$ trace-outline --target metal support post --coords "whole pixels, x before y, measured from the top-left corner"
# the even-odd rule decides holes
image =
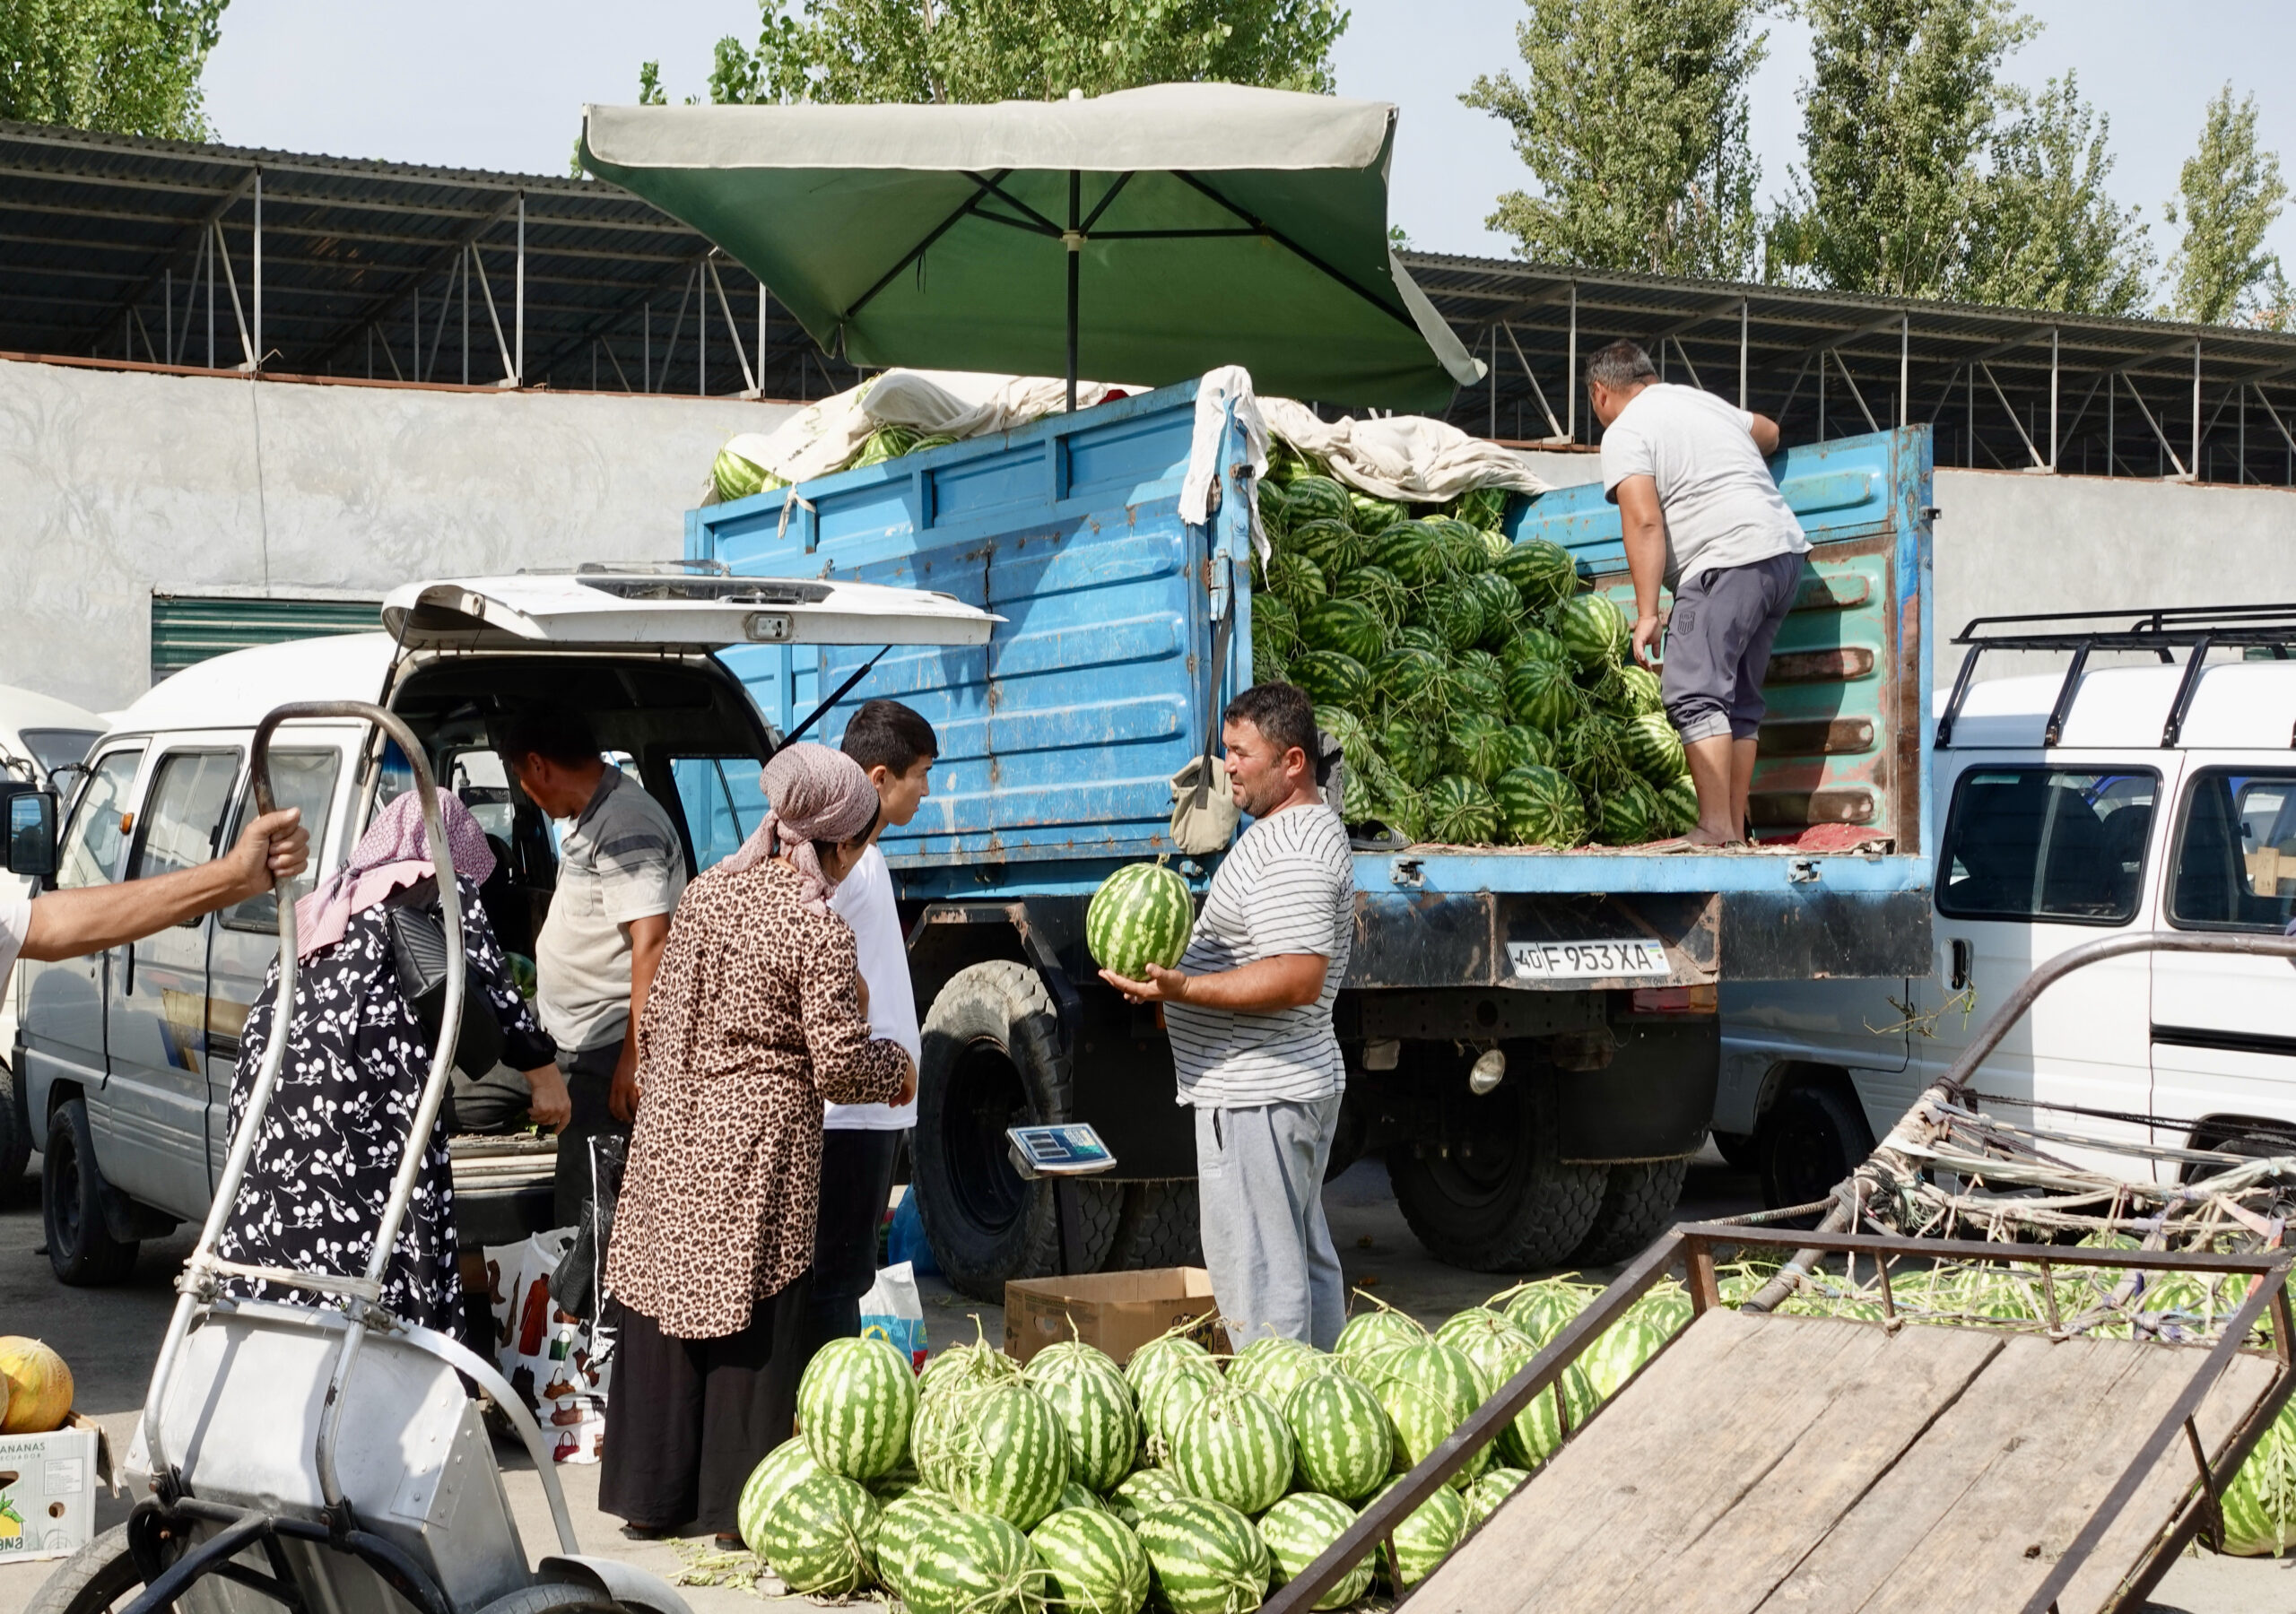
[[[1547,440],[1551,442],[1566,438],[1563,428],[1554,416],[1535,371],[1523,353],[1510,326],[1503,326],[1509,344],[1531,385],[1546,420],[1551,436]],[[1518,401],[1518,437],[1521,436],[1520,417],[1520,405]]]
[[[215,295],[213,236],[211,232],[202,236],[202,254],[205,282],[205,307],[206,368],[212,370],[216,367],[215,335]]]
[[[419,383],[424,380],[422,328],[420,309],[420,289],[419,282],[411,289],[410,301],[411,317],[411,343],[413,360],[413,379]]]
[[[1909,424],[1909,314],[1900,314],[1900,362],[1899,407],[1897,425],[1901,429]]]
[[[1738,405],[1741,410],[1749,408],[1749,361],[1750,300],[1742,299],[1738,375]]]
[[[1497,422],[1499,340],[1498,325],[1494,323],[1491,332],[1487,395],[1488,415],[1487,438],[1497,438]]]
[[[1969,368],[1965,387],[1965,468],[1974,469],[1975,437],[1974,387],[1976,367],[1972,364]]]
[[[1578,344],[1577,289],[1575,280],[1570,287],[1570,312],[1566,387],[1568,397],[1567,412],[1569,434],[1572,443],[1576,444],[1577,402],[1582,384],[1577,361]]]
[[[259,369],[265,351],[264,346],[262,177],[258,168],[253,177],[252,313],[253,342],[244,367],[250,371]]]
[[[524,191],[520,190],[517,199],[517,249],[514,320],[515,325],[515,350],[514,385],[521,387],[525,385],[524,366],[524,317],[526,296],[526,214]]]
[[[1817,368],[1817,442],[1822,444],[1826,439],[1827,369],[1822,354]]]
[[[223,239],[221,221],[218,218],[212,225],[214,242],[214,256],[222,261],[243,356],[240,369],[251,371],[255,367],[256,351],[251,341],[226,242]]]
[[[642,318],[643,344],[642,352],[644,392],[651,394],[654,389],[651,362],[650,327],[650,299],[644,305]]]
[[[466,386],[470,383],[470,327],[469,260],[465,256],[457,259],[457,271],[460,286],[461,322],[461,383]]]
[[[2236,484],[2244,485],[2246,479],[2246,417],[2248,386],[2244,383],[2239,389],[2239,401],[2238,431],[2238,462],[2236,471]]]
[[[2201,405],[2201,342],[2196,338],[2193,346],[2192,401],[2193,419],[2189,477],[2196,482],[2199,480],[2202,430]]]
[[[706,258],[696,261],[694,274],[697,297],[697,396],[707,396],[707,291],[700,286],[708,263]]]
[[[2051,475],[2057,474],[2060,449],[2058,438],[2060,369],[2059,365],[2059,329],[2052,327],[2050,409],[2049,430],[2051,444],[2047,468]]]
[[[169,362],[172,363],[175,348],[174,336],[174,312],[172,299],[172,273],[170,266],[163,271],[163,341],[162,351]]]
[[[758,397],[762,398],[762,381],[766,369],[768,349],[768,295],[765,284],[761,278],[757,289],[757,351],[755,378]]]
[[[2106,477],[2112,480],[2117,473],[2117,408],[2118,385],[2108,386],[2108,422],[2106,447]]]

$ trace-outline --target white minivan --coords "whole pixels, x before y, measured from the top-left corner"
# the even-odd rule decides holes
[[[2083,623],[2056,618],[1974,624],[1958,641],[1979,651],[2069,651],[2064,671],[1961,684],[1938,700],[1933,800],[1940,803],[1931,973],[1906,981],[1768,983],[1722,988],[1724,1052],[1714,1128],[1725,1155],[1758,1170],[1773,1207],[1821,1199],[1950,1064],[2033,968],[2083,942],[2121,929],[2283,932],[2296,914],[2296,607],[2217,612],[2175,611]],[[2296,1140],[2296,970],[2282,960],[2157,952],[2128,955],[2088,967],[2049,988],[1976,1074],[1983,1107],[2019,1124],[2170,1147],[2235,1147]],[[2110,1150],[2050,1146],[2090,1167],[2125,1176],[2135,1159]],[[2087,668],[2094,653],[2152,653],[2158,664]]]
[[[252,805],[247,759],[255,726],[286,701],[361,699],[393,709],[422,742],[433,777],[462,796],[494,842],[500,866],[481,898],[506,952],[529,958],[555,881],[555,842],[546,819],[517,788],[493,749],[496,726],[520,704],[547,698],[586,714],[606,751],[664,806],[684,837],[690,869],[703,869],[735,847],[762,813],[757,768],[779,742],[716,651],[731,645],[985,645],[996,618],[948,594],[868,585],[744,577],[678,565],[411,585],[387,596],[379,631],[239,651],[179,671],[128,707],[95,743],[59,823],[53,884],[75,888],[150,876],[204,862],[233,839]],[[72,1285],[116,1281],[133,1265],[137,1242],[204,1214],[228,1146],[228,1104],[242,1026],[277,948],[276,911],[269,894],[106,954],[20,968],[15,1122],[40,1143],[48,1254],[58,1277]],[[311,835],[313,877],[340,863],[378,806],[413,777],[371,724],[336,719],[283,725],[268,753],[277,800],[300,808]],[[465,1249],[547,1227],[553,1148],[548,1139],[456,1139],[457,1227]]]

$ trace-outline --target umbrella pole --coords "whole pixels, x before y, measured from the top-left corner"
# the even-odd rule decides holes
[[[1067,254],[1066,274],[1066,410],[1072,415],[1076,412],[1079,367],[1079,280],[1081,244],[1080,227],[1081,171],[1072,169],[1069,175],[1067,230],[1064,240]]]

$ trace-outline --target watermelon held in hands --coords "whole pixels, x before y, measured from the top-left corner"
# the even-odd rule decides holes
[[[1512,769],[1499,780],[1492,792],[1506,838],[1513,844],[1565,849],[1580,845],[1586,838],[1587,824],[1582,796],[1570,780],[1550,767],[1535,764]]]
[[[892,1470],[904,1454],[917,1400],[916,1376],[909,1359],[883,1338],[835,1339],[821,1347],[804,1369],[797,1392],[797,1419],[807,1445],[822,1468],[856,1480],[870,1480]]]
[[[1447,774],[1432,782],[1422,794],[1427,817],[1426,832],[1434,843],[1453,846],[1478,846],[1490,844],[1495,839],[1497,826],[1496,808],[1490,791],[1474,779]]]
[[[1030,1541],[1046,1574],[1045,1596],[1070,1614],[1136,1614],[1147,1599],[1151,1582],[1150,1563],[1132,1529],[1106,1510],[1062,1509],[1048,1516],[1030,1535]]]
[[[1274,1583],[1280,1586],[1303,1575],[1354,1523],[1356,1514],[1346,1504],[1323,1493],[1305,1492],[1282,1497],[1257,1523],[1271,1560]],[[1369,1590],[1374,1571],[1374,1554],[1368,1553],[1311,1606],[1316,1610],[1337,1610],[1357,1601]]]
[[[1195,912],[1193,899],[1182,877],[1159,862],[1128,865],[1106,879],[1092,897],[1086,915],[1086,942],[1095,962],[1128,980],[1144,980],[1150,963],[1170,968],[1177,965],[1191,937]]]
[[[1589,594],[1572,597],[1556,611],[1552,621],[1552,630],[1574,664],[1583,670],[1620,663],[1631,638],[1629,625],[1617,605],[1604,594]]]
[[[1360,713],[1371,704],[1374,686],[1368,668],[1352,657],[1332,650],[1309,650],[1292,664],[1294,681],[1316,704],[1334,704]]]
[[[846,1596],[877,1577],[875,1542],[881,1509],[875,1499],[858,1482],[836,1473],[819,1472],[787,1491],[761,1522],[756,1550],[794,1592],[835,1597]]]
[[[1154,1590],[1173,1614],[1247,1614],[1263,1602],[1272,1566],[1265,1546],[1249,1519],[1233,1508],[1209,1498],[1187,1497],[1144,1511],[1136,1536],[1151,1563]]]

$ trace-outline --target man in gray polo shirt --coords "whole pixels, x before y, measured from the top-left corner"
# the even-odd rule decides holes
[[[497,734],[498,751],[527,797],[547,816],[563,821],[555,891],[536,945],[536,1014],[559,1047],[572,1115],[558,1139],[555,1225],[574,1225],[592,1192],[588,1141],[595,1135],[628,1135],[639,1098],[634,1036],[668,935],[670,918],[688,879],[685,859],[674,822],[646,790],[603,759],[588,720],[570,707],[542,703],[513,714]]]

